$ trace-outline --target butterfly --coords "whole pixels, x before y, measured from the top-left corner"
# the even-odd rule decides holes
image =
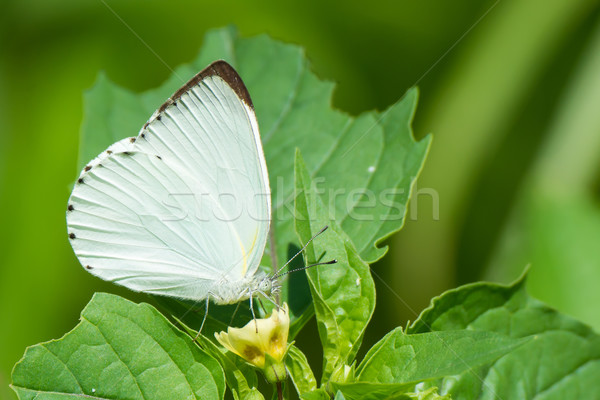
[[[93,275],[136,291],[196,301],[206,300],[207,313],[209,300],[219,304],[233,304],[260,294],[268,297],[280,289],[276,276],[258,270],[271,225],[271,200],[268,174],[254,109],[249,93],[237,72],[226,61],[216,61],[195,76],[172,95],[146,122],[137,136],[124,139],[114,144],[86,165],[76,182],[68,203],[67,226],[71,245],[82,266]]]

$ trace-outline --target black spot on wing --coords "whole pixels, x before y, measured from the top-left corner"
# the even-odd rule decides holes
[[[68,211],[72,211],[74,210],[74,206],[70,204],[68,206]]]
[[[89,165],[87,165],[84,169],[86,172],[92,169],[93,168]]]
[[[80,184],[83,184],[84,183],[84,179],[83,178],[79,178],[77,182]]]
[[[94,269],[93,268],[93,267],[89,265],[87,265],[84,267],[88,270]]]
[[[70,233],[69,236],[69,238],[73,240],[74,239],[76,239],[76,235],[74,233]]]

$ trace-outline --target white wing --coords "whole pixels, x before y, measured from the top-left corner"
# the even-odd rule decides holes
[[[83,171],[70,199],[67,220],[72,245],[82,264],[96,276],[121,284],[134,290],[199,300],[204,298],[214,285],[247,280],[257,271],[266,243],[270,221],[270,194],[266,166],[251,100],[237,73],[224,61],[214,63],[195,77],[171,97],[146,123],[137,138],[119,141],[109,149],[125,151],[121,153],[107,151],[92,161]]]

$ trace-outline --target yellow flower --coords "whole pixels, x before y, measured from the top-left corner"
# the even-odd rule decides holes
[[[279,310],[274,310],[268,318],[253,320],[241,328],[236,328],[228,327],[227,333],[223,331],[215,334],[216,339],[228,350],[236,354],[244,359],[251,364],[263,370],[272,369],[274,364],[280,364],[280,368],[275,368],[280,374],[275,373],[276,377],[281,374],[283,367],[283,376],[275,381],[281,380],[285,375],[285,369],[282,363],[284,357],[287,351],[287,341],[290,323],[288,310],[288,306],[285,302]]]

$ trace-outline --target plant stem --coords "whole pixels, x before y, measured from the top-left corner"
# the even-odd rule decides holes
[[[277,382],[276,385],[278,397],[278,400],[283,400],[283,395],[282,386],[281,382]]]
[[[278,269],[278,262],[276,250],[275,233],[275,225],[273,222],[270,227],[269,234],[269,240],[270,252],[272,267],[274,274],[276,274]],[[275,296],[276,303],[281,305],[280,296],[278,292]]]

